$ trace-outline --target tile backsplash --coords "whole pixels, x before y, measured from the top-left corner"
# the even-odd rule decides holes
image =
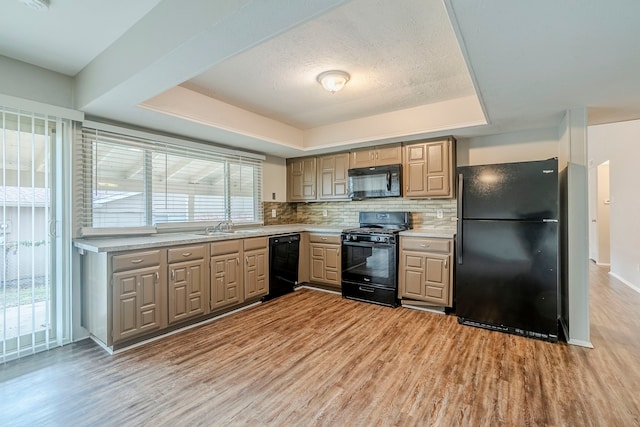
[[[358,212],[363,211],[407,211],[412,213],[413,228],[430,228],[451,231],[455,231],[456,225],[455,219],[457,210],[456,199],[448,199],[417,200],[401,198],[386,198],[382,199],[371,199],[360,201],[338,201],[326,202],[290,203],[264,202],[264,225],[272,225],[292,223],[324,224],[331,225],[358,226]],[[437,218],[438,210],[442,210],[442,218]],[[272,209],[276,209],[276,218],[272,217]]]

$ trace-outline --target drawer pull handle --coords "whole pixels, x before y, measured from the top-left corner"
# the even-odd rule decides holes
[[[175,270],[172,269],[171,272],[171,279],[174,280],[175,278]]]
[[[374,293],[375,291],[374,289],[362,287],[363,286],[359,286],[359,288],[358,289],[363,292],[365,292]]]
[[[448,259],[445,259],[444,262],[444,268],[447,269],[448,267]]]
[[[321,240],[326,241],[327,239],[327,237],[322,237]]]
[[[182,256],[185,257],[191,256],[193,254],[190,252],[185,252],[187,253],[183,253]]]
[[[138,264],[144,261],[142,260],[144,259],[137,259],[129,261],[134,264]]]
[[[238,266],[239,264],[239,258],[236,258],[237,264]]]
[[[422,244],[421,243],[420,247],[425,248],[431,247],[429,246],[431,245]]]

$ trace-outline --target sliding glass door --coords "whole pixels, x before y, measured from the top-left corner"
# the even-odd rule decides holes
[[[50,344],[56,341],[57,297],[55,266],[56,254],[55,227],[54,144],[60,121],[54,118],[0,108],[0,341],[0,362],[48,348]]]

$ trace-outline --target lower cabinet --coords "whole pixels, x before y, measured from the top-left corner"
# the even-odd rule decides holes
[[[210,243],[121,252],[82,252],[82,325],[99,341],[112,348],[124,346],[149,336],[160,334],[170,326],[199,321],[212,312],[242,304],[246,300],[259,298],[269,292],[268,265],[268,237],[256,237],[244,239],[221,240]]]
[[[244,273],[244,296],[245,300],[263,296],[268,294],[269,290],[269,271],[268,237],[257,237],[255,238],[249,238],[244,240],[243,245],[245,262]]]
[[[167,323],[164,308],[164,293],[167,287],[163,286],[164,276],[162,272],[162,259],[160,250],[151,250],[112,256],[112,275],[110,280],[112,287],[112,328],[109,340],[116,342],[147,333],[165,327]]]
[[[320,234],[310,233],[309,238],[310,264],[310,282],[323,284],[338,288],[341,288],[341,259],[340,252],[341,248],[340,239],[340,235]]]
[[[435,306],[452,307],[453,291],[453,269],[451,265],[452,258],[453,240],[449,239],[426,238],[401,236],[400,241],[399,291],[401,300],[414,300],[428,303]]]
[[[203,244],[169,249],[167,253],[168,263],[168,320],[170,324],[204,314],[208,312],[207,302],[208,278],[205,258],[206,248]]]
[[[243,252],[242,240],[232,240],[210,243],[210,250],[211,255],[210,264],[210,306],[211,310],[226,307],[234,304],[238,304],[244,301],[244,290],[243,271],[240,262]]]

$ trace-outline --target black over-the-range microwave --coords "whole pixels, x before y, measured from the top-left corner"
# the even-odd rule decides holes
[[[401,186],[402,182],[401,175],[401,164],[394,164],[394,165],[349,169],[348,172],[348,179],[349,197],[353,200],[360,200],[368,198],[395,197],[401,196]]]

